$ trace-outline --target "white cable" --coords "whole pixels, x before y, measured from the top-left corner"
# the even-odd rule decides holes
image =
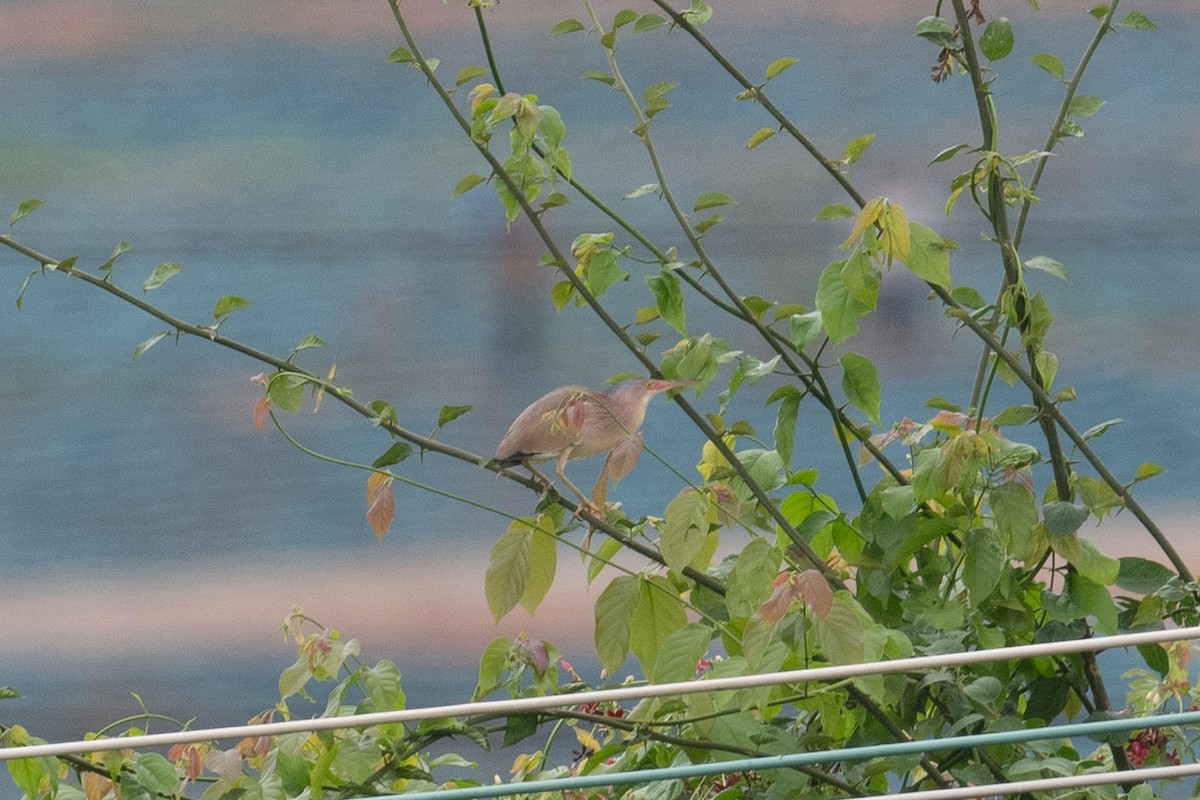
[[[221,739],[272,736],[291,733],[359,727],[448,717],[515,714],[586,704],[761,687],[791,683],[836,680],[869,675],[889,674],[989,662],[1071,654],[1170,641],[1200,639],[1200,626],[1185,628],[1144,632],[904,659],[814,668],[765,674],[579,692],[571,694],[468,703],[396,711],[182,731],[126,737],[0,748],[0,762],[16,759],[117,750],[135,746],[144,748]]]
[[[869,795],[851,800],[963,800],[992,796],[1045,791],[1122,783],[1137,784],[1154,780],[1163,780],[1200,775],[1200,764],[1186,764],[1176,766],[1145,768],[1132,770],[1086,774],[1000,783],[878,795]]]

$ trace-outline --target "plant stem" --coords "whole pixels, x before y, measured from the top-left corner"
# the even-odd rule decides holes
[[[540,215],[496,156],[483,143],[470,139],[498,178],[505,183],[539,237],[547,247],[552,262],[572,285],[579,296],[622,345],[653,375],[661,375],[656,365],[605,308],[570,266],[568,260],[546,228]],[[681,394],[675,395],[675,402],[713,444],[780,527],[804,554],[814,568],[818,569],[834,587],[845,588],[842,580],[812,549],[736,456],[713,426]],[[387,0],[399,29],[415,63],[466,136],[471,137],[471,124],[463,115],[422,54],[399,8],[399,0]]]
[[[19,243],[7,234],[0,234],[0,243],[65,276],[79,279],[118,298],[167,324],[178,334],[190,335],[245,355],[263,364],[303,377],[312,384],[323,388],[336,400],[395,436],[411,443],[423,450],[434,452],[486,469],[540,493],[544,487],[532,477],[498,465],[491,459],[416,433],[394,423],[382,421],[373,410],[353,397],[351,393],[285,359],[280,358],[223,335],[213,328],[192,324],[165,312],[141,298],[83,270],[74,267],[70,272],[56,269],[60,261]],[[568,499],[560,497],[557,502],[569,511],[577,515],[588,524],[632,550],[665,567],[665,560],[657,550],[627,535],[618,528]],[[724,594],[725,588],[722,582],[688,566],[683,571],[686,576],[718,594]]]

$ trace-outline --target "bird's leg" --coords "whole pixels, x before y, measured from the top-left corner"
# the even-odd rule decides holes
[[[606,505],[609,476],[609,463],[612,458],[611,452],[606,458],[596,482],[593,488],[591,497],[594,504],[603,509]]]
[[[526,461],[522,463],[530,472],[535,479],[542,485],[543,496],[554,488],[553,482],[540,471],[530,463]]]
[[[584,510],[595,515],[604,516],[602,509],[585,496],[566,476],[564,470],[567,462],[571,453],[571,448],[565,448],[558,459],[556,473],[566,486],[579,498],[581,504],[575,515]]]

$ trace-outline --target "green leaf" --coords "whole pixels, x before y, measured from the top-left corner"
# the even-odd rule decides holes
[[[618,28],[622,27],[636,21],[640,16],[637,12],[630,9],[624,9],[615,13],[613,27]]]
[[[1122,21],[1118,24],[1124,27],[1142,31],[1155,31],[1159,27],[1143,13],[1135,10],[1129,12]]]
[[[628,279],[629,274],[618,266],[617,254],[611,250],[598,250],[592,256],[586,268],[586,280],[588,288],[596,297],[602,296],[612,285]]]
[[[964,306],[971,309],[979,309],[988,305],[988,302],[974,287],[966,286],[959,286],[951,290],[951,294],[955,301]]]
[[[1175,572],[1160,563],[1139,557],[1124,557],[1119,559],[1119,570],[1115,581],[1116,585],[1125,590],[1143,595],[1158,591],[1171,579],[1177,577]]]
[[[137,777],[139,785],[147,790],[152,795],[173,796],[180,783],[180,779],[173,764],[162,755],[157,753],[140,753],[132,765],[133,772]]]
[[[732,204],[737,202],[727,195],[719,192],[709,192],[701,195],[694,203],[693,212]]]
[[[1057,78],[1062,79],[1064,76],[1064,66],[1061,60],[1052,54],[1048,53],[1038,53],[1029,58],[1034,64]]]
[[[269,377],[267,393],[270,400],[283,411],[290,413],[295,413],[299,411],[303,403],[304,391],[307,385],[306,379],[298,375],[283,373],[276,373]]]
[[[565,124],[560,113],[554,107],[547,105],[540,105],[536,107],[542,116],[539,129],[548,145],[556,148],[560,146],[565,136]]]
[[[582,73],[582,77],[589,80],[593,80],[611,86],[615,84],[615,81],[612,75],[603,71],[590,70]]]
[[[136,346],[133,352],[132,360],[136,360],[152,347],[164,338],[169,335],[169,332],[163,331],[155,334],[142,342]]]
[[[648,676],[655,675],[657,657],[669,636],[687,623],[684,607],[670,582],[664,575],[640,576],[636,603],[630,620],[629,647],[642,665],[643,669]]]
[[[688,9],[682,12],[682,16],[686,18],[694,27],[701,28],[712,17],[712,11],[704,0],[691,0],[690,4]]]
[[[610,674],[615,674],[625,660],[629,647],[632,618],[639,594],[639,579],[632,575],[620,575],[613,579],[597,599],[594,611],[594,638],[596,650],[602,666]]]
[[[698,664],[707,652],[712,636],[712,630],[705,624],[698,622],[692,622],[673,632],[665,640],[655,663],[654,674],[646,676],[657,683],[682,682],[695,678]]]
[[[476,174],[468,174],[461,179],[455,186],[452,192],[452,196],[457,197],[467,192],[486,181],[486,177]]]
[[[114,249],[108,259],[98,267],[98,271],[104,273],[111,273],[116,260],[124,253],[133,247],[127,242],[121,241]]]
[[[1099,4],[1089,9],[1088,13],[1097,19],[1101,19],[1109,13],[1110,6],[1106,4]]]
[[[821,314],[822,325],[831,340],[837,345],[857,333],[857,319],[869,313],[873,308],[853,298],[843,278],[843,271],[846,266],[847,261],[834,261],[827,266],[819,279],[816,297],[816,304]]]
[[[1117,610],[1107,585],[1090,580],[1081,571],[1068,573],[1066,583],[1066,593],[1077,607],[1087,615],[1095,618],[1094,627],[1097,633],[1108,635],[1116,634],[1118,619]]]
[[[553,35],[558,35],[581,31],[585,30],[585,26],[577,19],[571,18],[562,21],[553,26],[549,32]]]
[[[779,453],[786,470],[792,462],[795,432],[800,402],[803,396],[801,392],[788,385],[789,390],[782,397],[777,414],[773,435],[774,449]]]
[[[946,148],[939,152],[930,163],[930,165],[947,161],[963,149],[971,146],[964,143]]]
[[[1069,281],[1069,276],[1064,266],[1055,260],[1045,256],[1036,256],[1024,262],[1025,267],[1045,272],[1061,279],[1065,281]]]
[[[410,63],[414,60],[414,56],[406,47],[398,47],[387,56],[386,61],[390,63]]]
[[[456,87],[468,82],[487,73],[487,68],[476,65],[466,67],[460,70],[456,75],[455,82]]]
[[[1026,424],[1036,417],[1037,413],[1036,407],[1029,405],[1020,405],[1008,407],[992,418],[992,423],[997,426],[1018,426]]]
[[[1006,555],[999,533],[989,528],[976,528],[967,532],[963,540],[963,559],[961,577],[974,606],[981,607],[997,586],[1006,566]]]
[[[440,428],[463,415],[472,410],[473,406],[469,405],[448,405],[442,407],[439,412],[437,427]]]
[[[855,212],[847,204],[841,203],[834,203],[826,206],[821,209],[814,218],[814,220],[837,220],[851,218],[855,216]]]
[[[770,491],[783,485],[782,471],[783,467],[783,460],[777,452],[761,448],[743,450],[736,454],[739,460],[749,473],[752,480],[765,490]]]
[[[709,528],[707,516],[708,500],[703,494],[691,489],[685,489],[666,506],[664,522],[661,527],[660,551],[668,567],[674,575],[680,576],[682,572],[702,550]]]
[[[881,425],[879,414],[880,410],[881,392],[877,369],[871,361],[864,356],[851,352],[842,355],[839,360],[843,369],[842,386],[849,400],[855,407],[864,412],[876,426]]]
[[[395,465],[404,461],[411,455],[412,449],[408,443],[402,442],[397,442],[392,445],[379,457],[372,464],[373,469],[381,469]]]
[[[406,698],[401,686],[401,674],[396,664],[390,660],[382,659],[374,665],[366,667],[362,673],[362,685],[369,699],[369,712],[382,712],[403,710],[406,705]]]
[[[679,279],[671,271],[664,270],[657,275],[647,275],[646,280],[654,295],[661,318],[683,336],[687,336],[685,312]]]
[[[774,59],[766,68],[765,74],[768,81],[772,79],[797,63],[798,59],[794,57],[787,56]]]
[[[1059,365],[1057,357],[1053,353],[1043,350],[1037,352],[1034,358],[1034,361],[1040,375],[1043,387],[1048,391],[1052,385],[1057,373]]]
[[[26,199],[20,203],[18,207],[13,213],[10,218],[10,228],[14,226],[17,222],[39,208],[44,205],[46,201],[38,199]]]
[[[219,320],[224,317],[233,312],[252,305],[251,301],[241,297],[235,296],[225,296],[218,299],[214,306],[213,313],[214,319]]]
[[[143,291],[149,291],[160,287],[169,279],[182,270],[182,266],[178,264],[168,262],[160,264],[155,268],[147,279],[143,282]]]
[[[768,127],[763,127],[750,137],[747,144],[747,149],[754,149],[777,133],[776,129]]]
[[[1083,505],[1072,504],[1064,501],[1056,501],[1045,504],[1043,511],[1046,528],[1053,538],[1071,536],[1080,528],[1089,515],[1089,510]]]
[[[724,221],[724,216],[720,214],[714,214],[696,223],[693,227],[696,235],[702,235],[708,230],[714,226]]]
[[[876,138],[876,134],[867,134],[856,138],[849,142],[845,148],[843,161],[847,166],[856,163],[867,151]]]
[[[1166,470],[1161,466],[1151,462],[1143,462],[1137,469],[1134,480],[1136,483],[1153,477],[1163,473]]]
[[[1010,21],[1004,17],[996,17],[989,22],[979,40],[979,47],[984,56],[991,61],[997,61],[1003,59],[1012,51],[1014,44],[1014,37]]]
[[[636,33],[643,33],[661,27],[666,24],[666,19],[660,15],[649,13],[641,16],[634,25],[633,30]]]
[[[1115,426],[1124,422],[1122,418],[1114,418],[1093,426],[1084,432],[1081,436],[1085,439],[1099,438],[1110,429]]]
[[[730,615],[737,617],[750,617],[771,595],[771,583],[778,574],[781,557],[781,552],[764,538],[751,539],[738,556],[727,580],[728,589],[726,599]]]
[[[504,669],[508,662],[508,655],[512,644],[507,637],[498,637],[490,642],[484,651],[480,659],[477,683],[472,696],[472,701],[479,701],[498,688]]]
[[[846,590],[840,589],[834,592],[833,604],[826,616],[816,622],[817,641],[831,664],[855,664],[864,662],[864,648],[863,641],[866,630],[863,612],[859,608],[857,603]]]
[[[1071,120],[1069,119],[1063,121],[1056,134],[1061,137],[1071,137],[1078,138],[1083,136],[1084,132],[1083,128]]]
[[[996,528],[1008,548],[1015,553],[1023,552],[1032,535],[1033,526],[1039,521],[1034,494],[1025,486],[1017,482],[1007,482],[994,487],[990,491],[988,498]]]
[[[936,16],[928,16],[921,19],[915,27],[915,35],[924,39],[940,47],[956,48],[958,43],[953,27],[943,18]]]
[[[531,518],[521,518],[512,522],[493,547],[485,576],[485,595],[496,624],[520,602],[530,578],[531,542],[535,520]]]
[[[658,184],[654,183],[649,183],[640,186],[623,195],[622,199],[635,199],[642,196],[659,192],[660,188]]]
[[[794,315],[790,319],[790,340],[797,349],[803,349],[817,340],[822,330],[822,313],[818,310]]]
[[[1071,100],[1068,106],[1067,115],[1078,117],[1085,117],[1093,115],[1107,102],[1098,96],[1086,95],[1075,95]]]
[[[530,543],[530,568],[527,583],[519,601],[521,606],[532,616],[551,587],[556,573],[557,557],[557,538],[554,534],[554,522],[548,515],[543,515],[538,518],[537,529],[532,531]]]
[[[933,230],[919,223],[910,223],[910,249],[909,256],[905,263],[914,274],[931,284],[948,288],[950,284],[950,244]]]
[[[571,300],[575,293],[575,286],[570,280],[564,280],[555,283],[552,288],[551,293],[551,297],[557,311],[561,312],[566,305]]]
[[[669,93],[678,86],[676,83],[671,81],[663,81],[652,84],[644,89],[642,95],[644,103],[648,106],[652,106],[663,99]]]
[[[293,353],[299,351],[306,349],[319,348],[325,346],[325,342],[315,334],[311,333],[305,335],[293,349]]]
[[[882,279],[882,274],[867,252],[866,248],[856,248],[842,270],[842,279],[846,288],[854,299],[858,302],[872,310],[876,307]]]

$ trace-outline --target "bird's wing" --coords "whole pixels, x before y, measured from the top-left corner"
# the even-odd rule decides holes
[[[583,386],[565,386],[544,395],[525,409],[512,424],[497,449],[496,460],[501,463],[512,464],[527,460],[537,461],[557,458],[561,453],[577,444],[582,433],[583,421],[587,406],[585,400],[595,393]]]

